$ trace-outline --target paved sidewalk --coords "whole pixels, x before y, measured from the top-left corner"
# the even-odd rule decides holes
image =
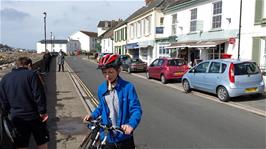
[[[49,130],[50,134],[50,141],[48,145],[49,149],[73,149],[78,148],[79,145],[88,131],[85,124],[83,124],[82,119],[87,113],[83,105],[75,87],[70,77],[69,73],[65,68],[65,72],[57,72],[56,60],[54,58],[51,65],[51,70],[48,75],[46,79],[47,89],[47,107],[49,116],[48,125]],[[32,143],[31,148],[35,148],[35,143]]]

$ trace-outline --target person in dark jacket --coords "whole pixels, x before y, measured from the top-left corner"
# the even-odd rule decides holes
[[[50,71],[50,67],[51,57],[52,59],[50,52],[48,51],[47,50],[43,56],[43,59],[45,72],[49,72]]]
[[[101,123],[108,126],[118,127],[122,128],[125,133],[121,134],[108,133],[107,140],[107,144],[102,149],[135,149],[134,139],[133,136],[133,132],[137,127],[140,122],[142,114],[142,109],[134,85],[131,83],[122,79],[119,75],[121,70],[120,68],[121,64],[119,56],[115,54],[107,54],[100,59],[98,66],[98,68],[102,70],[105,80],[98,88],[98,94],[99,104],[97,108],[91,114],[85,116],[84,120],[89,121],[93,119],[97,119],[101,115]],[[101,131],[100,137],[103,141],[105,131]]]
[[[49,140],[49,134],[46,123],[48,117],[46,109],[46,98],[43,87],[39,78],[36,73],[32,70],[28,69],[28,57],[20,57],[16,62],[17,67],[3,77],[0,83],[0,101],[2,105],[3,103],[4,110],[10,113],[11,119],[17,131],[17,134],[15,139],[15,145],[19,148],[27,148],[29,143],[30,135],[33,134],[35,140],[38,146],[38,149],[47,149],[47,143]]]
[[[58,61],[57,60],[58,66],[58,71],[59,73],[62,67],[62,69],[63,73],[64,71],[64,59],[65,61],[64,52],[62,50],[61,48],[57,59]]]

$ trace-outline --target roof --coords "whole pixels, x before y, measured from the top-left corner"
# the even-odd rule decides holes
[[[68,42],[68,40],[46,40],[47,45],[48,44],[52,44],[50,43],[55,44],[67,44]],[[41,42],[43,45],[45,42],[45,40],[40,40],[42,41],[38,41]]]
[[[97,37],[99,35],[97,33],[93,32],[83,31],[79,31],[85,34],[90,37]]]
[[[98,27],[111,27],[111,21],[100,21],[97,26]],[[106,23],[108,26],[105,26]]]
[[[143,14],[156,7],[159,7],[164,1],[168,1],[166,0],[155,0],[151,2],[145,6],[144,6],[136,11],[125,20],[128,21],[129,21],[142,14]]]
[[[116,28],[119,23],[123,23],[125,21],[120,20],[119,21],[115,21],[113,24],[114,26],[110,28],[105,32],[102,34],[101,34],[100,38],[112,38],[113,36],[113,32],[115,28]]]

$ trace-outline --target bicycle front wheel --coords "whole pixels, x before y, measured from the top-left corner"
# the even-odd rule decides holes
[[[89,133],[84,139],[82,143],[81,144],[78,149],[89,149],[92,143],[92,133]]]

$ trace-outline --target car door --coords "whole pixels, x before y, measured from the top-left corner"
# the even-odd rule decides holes
[[[203,86],[204,90],[212,93],[216,93],[216,88],[219,83],[220,82],[222,78],[221,67],[221,63],[219,62],[211,62],[208,72],[209,73],[205,73],[207,74],[203,76],[203,79],[205,79],[205,83],[204,81]]]
[[[160,79],[161,78],[161,74],[162,74],[164,67],[163,69],[164,59],[159,59],[159,60],[156,67],[154,68],[155,72],[155,78]]]
[[[156,68],[156,67],[159,61],[159,59],[154,60],[149,66],[148,71],[150,77],[154,78],[155,76],[156,70],[155,72]]]
[[[204,85],[206,80],[204,79],[204,75],[206,75],[209,65],[209,61],[205,62],[203,62],[198,65],[195,69],[194,71],[194,75],[192,76],[191,77],[193,81],[194,87],[196,89],[204,90]]]

